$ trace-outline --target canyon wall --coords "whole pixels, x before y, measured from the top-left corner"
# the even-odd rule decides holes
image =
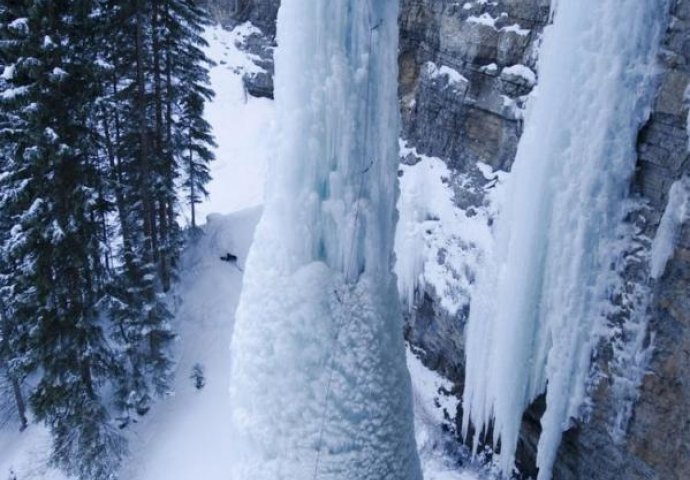
[[[442,158],[453,176],[472,179],[475,189],[452,181],[457,208],[467,211],[483,203],[482,189],[488,180],[476,170],[479,161],[495,169],[509,172],[520,136],[525,106],[538,79],[537,60],[542,31],[550,20],[550,0],[508,0],[453,2],[445,0],[403,0],[400,21],[400,101],[403,124],[402,138],[419,154]],[[601,363],[604,376],[592,389],[593,408],[585,421],[577,421],[565,435],[553,477],[560,479],[643,479],[678,480],[690,477],[690,262],[690,222],[686,214],[678,226],[677,242],[662,274],[650,279],[649,267],[644,261],[625,270],[629,286],[642,285],[653,293],[647,312],[650,329],[644,341],[653,347],[648,371],[643,378],[625,436],[617,437],[611,427],[621,408],[605,368],[613,354],[611,345],[601,344],[596,362]],[[666,210],[672,185],[690,176],[688,110],[690,75],[690,0],[674,0],[659,57],[658,89],[647,121],[639,133],[637,171],[631,185],[631,198],[641,205],[629,219],[643,248],[650,248]],[[430,367],[439,371],[458,385],[454,392],[462,392],[464,377],[464,330],[469,304],[451,314],[444,309],[435,288],[428,283],[406,318],[406,337]],[[220,19],[228,25],[250,20],[264,31],[248,44],[261,57],[268,74],[245,79],[249,93],[271,97],[272,50],[278,0],[237,0],[238,10],[227,6],[236,1],[213,0],[227,14]],[[543,401],[537,401],[525,414],[517,461],[524,475],[532,475]]]

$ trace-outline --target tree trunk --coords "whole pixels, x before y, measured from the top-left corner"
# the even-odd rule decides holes
[[[11,382],[18,414],[20,422],[20,432],[26,429],[28,425],[28,422],[26,414],[26,406],[21,388],[20,382],[14,377],[10,376],[10,382]]]
[[[145,263],[150,263],[155,261],[157,245],[154,228],[154,220],[152,204],[151,179],[152,174],[149,155],[150,155],[149,137],[146,122],[146,97],[145,72],[144,27],[143,0],[136,0],[136,89],[135,104],[140,146],[139,155],[141,191],[138,193],[141,195],[144,236]]]
[[[189,132],[189,170],[190,192],[191,219],[193,228],[196,229],[196,214],[195,210],[196,200],[195,196],[196,192],[195,185],[195,172],[193,160],[192,137],[192,130],[190,125]]]

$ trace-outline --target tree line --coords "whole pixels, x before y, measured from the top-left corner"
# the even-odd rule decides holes
[[[45,424],[53,435],[52,463],[80,479],[113,479],[127,451],[125,430],[151,407],[154,400],[171,392],[173,367],[172,292],[185,235],[179,219],[184,203],[194,206],[205,195],[214,140],[208,123],[203,119],[204,105],[212,96],[202,34],[210,18],[199,0],[0,0],[0,286],[0,372],[23,429],[31,420]]]

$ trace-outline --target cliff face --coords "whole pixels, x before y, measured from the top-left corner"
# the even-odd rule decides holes
[[[474,187],[480,187],[487,181],[474,173],[478,160],[495,168],[509,171],[515,155],[520,134],[523,109],[537,79],[536,69],[537,51],[542,31],[549,19],[549,0],[510,0],[498,2],[474,2],[451,4],[443,0],[403,0],[401,5],[400,88],[403,137],[422,154],[439,157],[447,164],[453,175],[468,176],[473,179]],[[406,336],[411,343],[421,348],[427,365],[440,371],[457,383],[461,391],[464,379],[464,339],[463,330],[468,311],[466,307],[452,316],[440,306],[439,294],[428,285],[418,304],[406,317]],[[465,210],[478,206],[483,200],[480,194],[469,198],[460,191],[456,191],[455,204]]]
[[[477,171],[477,160],[490,165],[495,169],[509,172],[520,136],[523,108],[538,78],[536,63],[541,34],[550,17],[550,0],[510,0],[454,2],[443,0],[401,0],[400,97],[404,140],[420,154],[439,157],[446,163],[453,177],[472,178],[476,188],[487,182]],[[620,407],[610,379],[602,380],[592,393],[594,404],[588,421],[576,424],[564,437],[554,475],[558,479],[684,479],[690,477],[690,253],[690,223],[686,217],[680,227],[680,238],[660,278],[650,281],[648,266],[642,265],[625,270],[629,285],[643,284],[652,291],[647,342],[654,346],[648,373],[644,376],[625,437],[617,438],[610,426]],[[648,121],[639,132],[637,173],[631,186],[631,195],[647,204],[632,220],[641,244],[647,244],[655,237],[668,202],[671,185],[690,174],[690,157],[688,153],[688,101],[690,78],[690,0],[673,0],[668,28],[663,35],[657,93]],[[429,284],[406,319],[406,337],[421,352],[426,363],[454,381],[461,393],[464,379],[464,326],[468,311],[467,306],[452,314],[442,307],[439,296]],[[259,53],[265,57],[267,76],[246,79],[248,92],[266,96],[271,95],[270,58],[278,0],[238,0],[244,7],[234,20],[250,20],[266,33]],[[525,415],[517,460],[525,474],[532,474],[542,406],[538,400]],[[457,207],[466,211],[482,203],[483,197],[458,186],[454,199]],[[611,357],[610,345],[601,345],[600,358]],[[213,0],[221,6],[236,0]]]
[[[442,0],[403,0],[401,17],[400,88],[402,113],[404,122],[403,137],[416,147],[420,153],[444,158],[452,169],[462,170],[480,160],[498,169],[508,170],[514,157],[520,130],[521,109],[536,80],[536,46],[549,15],[548,0],[513,0],[498,2],[453,3]]]
[[[651,312],[650,331],[654,336],[654,350],[649,373],[644,377],[640,397],[625,445],[625,452],[652,469],[655,476],[637,478],[681,479],[690,476],[690,224],[687,215],[682,223],[676,248],[668,262],[664,273],[654,285],[654,296]],[[690,176],[690,156],[689,152],[690,118],[688,112],[690,89],[690,0],[676,0],[673,4],[668,28],[664,36],[660,61],[662,71],[658,93],[648,122],[640,133],[638,141],[638,172],[633,189],[649,201],[651,208],[645,229],[650,236],[656,234],[661,216],[668,207],[670,189],[673,183],[684,177]]]

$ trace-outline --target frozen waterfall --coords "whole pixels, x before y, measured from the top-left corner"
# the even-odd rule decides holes
[[[279,14],[275,85],[277,118],[275,154],[269,169],[265,208],[249,257],[233,340],[231,392],[234,423],[238,433],[236,480],[421,480],[414,438],[409,374],[406,369],[401,320],[395,278],[391,271],[396,214],[399,118],[397,95],[398,0],[283,0]]]
[[[493,428],[493,444],[501,443],[500,466],[506,476],[513,466],[523,412],[533,400],[545,391],[547,408],[541,420],[542,428],[537,457],[540,479],[549,479],[563,432],[581,413],[586,398],[591,354],[603,326],[603,315],[615,280],[612,270],[616,226],[622,222],[629,183],[634,170],[636,134],[649,106],[660,34],[667,10],[666,0],[559,0],[553,22],[545,34],[539,62],[539,85],[525,121],[525,129],[508,183],[508,202],[498,221],[495,265],[480,276],[472,303],[467,333],[467,356],[463,427],[466,436],[470,422],[481,432]]]

